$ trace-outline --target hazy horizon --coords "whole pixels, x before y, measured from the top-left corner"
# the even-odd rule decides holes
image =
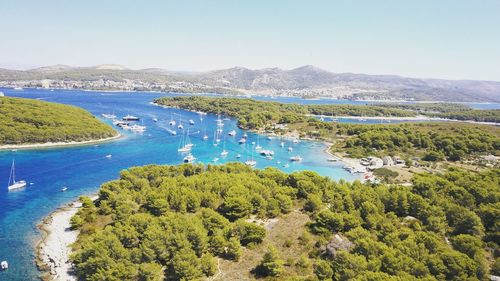
[[[375,75],[396,75],[406,77],[460,80],[476,80],[499,81],[500,49],[500,1],[487,0],[480,3],[462,0],[404,2],[387,0],[379,1],[267,1],[237,2],[225,0],[207,2],[198,0],[179,1],[100,1],[70,2],[58,0],[40,1],[31,0],[23,1],[4,0],[0,4],[0,33],[4,41],[0,46],[0,68],[27,69],[58,64],[77,66],[90,66],[104,64],[120,64],[132,69],[157,68],[183,72],[201,72],[238,66],[254,69],[278,67],[282,69],[291,69],[310,64],[334,73],[359,73]]]

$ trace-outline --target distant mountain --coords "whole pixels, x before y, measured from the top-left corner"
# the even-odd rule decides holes
[[[348,73],[333,73],[310,65],[288,70],[278,68],[252,69],[241,67],[204,72],[179,72],[156,68],[133,70],[120,65],[108,64],[91,67],[74,67],[63,65],[56,65],[23,71],[0,69],[0,85],[4,85],[18,81],[32,81],[31,85],[36,81],[45,79],[67,81],[85,81],[89,83],[82,85],[78,84],[72,87],[92,87],[91,81],[111,81],[107,87],[116,87],[123,89],[119,83],[128,83],[132,81],[140,86],[131,89],[150,90],[174,90],[194,92],[199,91],[210,91],[252,94],[283,95],[291,95],[307,97],[328,97],[358,99],[389,100],[416,100],[464,102],[500,102],[500,82],[488,81],[455,80],[409,78],[393,75],[372,75]]]

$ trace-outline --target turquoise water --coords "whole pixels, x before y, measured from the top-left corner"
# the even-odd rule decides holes
[[[120,170],[133,166],[149,164],[178,164],[182,162],[184,155],[177,152],[181,138],[179,134],[173,137],[166,129],[171,128],[168,123],[173,115],[179,123],[178,113],[183,117],[185,128],[190,127],[190,139],[194,145],[192,152],[202,163],[209,163],[216,157],[220,158],[219,163],[231,161],[244,161],[252,157],[251,141],[259,142],[263,148],[272,150],[276,153],[273,161],[254,154],[258,168],[273,166],[288,172],[299,170],[312,170],[335,179],[353,180],[354,176],[343,170],[340,164],[326,161],[328,157],[323,151],[326,147],[322,143],[301,141],[298,145],[287,142],[284,148],[280,147],[280,139],[267,140],[265,136],[248,133],[248,146],[239,145],[238,141],[243,133],[236,125],[234,120],[224,120],[225,149],[230,152],[226,158],[221,157],[222,143],[217,147],[213,147],[213,138],[217,116],[207,115],[202,122],[196,113],[173,109],[166,109],[149,104],[154,98],[169,95],[156,93],[107,93],[76,91],[26,89],[22,91],[7,89],[0,89],[8,96],[31,98],[80,106],[99,117],[103,113],[114,113],[119,117],[129,114],[141,117],[147,130],[142,134],[119,131],[125,136],[118,140],[102,144],[73,147],[32,150],[4,151],[0,152],[0,260],[8,260],[10,265],[8,270],[0,273],[0,280],[36,280],[39,273],[35,266],[33,249],[40,235],[36,225],[46,216],[60,206],[76,199],[81,195],[95,193],[103,182],[117,178]],[[11,162],[15,157],[17,180],[23,179],[32,184],[21,190],[9,193],[6,188]],[[299,155],[305,159],[299,163],[290,162],[289,157]],[[226,134],[231,130],[237,131],[236,137],[230,137]],[[205,130],[210,138],[206,141],[201,140]],[[190,119],[195,120],[195,125],[191,126],[186,123]],[[291,153],[286,150],[290,144],[295,150]],[[60,192],[62,186],[68,186],[67,192]],[[152,118],[158,118],[158,123],[153,122]],[[235,158],[237,154],[243,155],[240,159]],[[106,158],[109,153],[112,157]]]

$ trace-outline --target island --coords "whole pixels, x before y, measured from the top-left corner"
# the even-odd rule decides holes
[[[69,145],[83,144],[114,139],[120,136],[112,127],[104,123],[88,112],[78,107],[43,101],[30,99],[7,97],[0,97],[0,149],[11,149],[34,148]]]
[[[311,171],[304,171],[287,174],[274,168],[257,170],[240,163],[230,163],[223,165],[186,164],[177,166],[151,165],[131,168],[121,172],[120,178],[102,185],[96,198],[81,197],[81,208],[68,211],[74,216],[70,219],[53,218],[55,222],[66,221],[59,229],[71,228],[75,231],[56,231],[57,239],[49,239],[44,247],[55,247],[62,241],[73,248],[70,258],[72,278],[84,280],[334,280],[486,280],[490,274],[500,274],[500,259],[494,260],[489,253],[498,251],[498,213],[500,201],[500,172],[497,168],[476,172],[452,168],[441,174],[414,174],[411,186],[335,181]]]

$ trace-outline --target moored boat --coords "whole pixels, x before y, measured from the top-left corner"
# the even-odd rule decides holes
[[[8,190],[13,190],[25,187],[26,185],[26,181],[22,180],[18,181],[16,181],[15,176],[15,162],[13,159],[12,163],[11,170],[9,175]]]
[[[129,114],[127,115],[123,117],[122,116],[122,120],[127,121],[139,121],[140,119],[140,118]]]

